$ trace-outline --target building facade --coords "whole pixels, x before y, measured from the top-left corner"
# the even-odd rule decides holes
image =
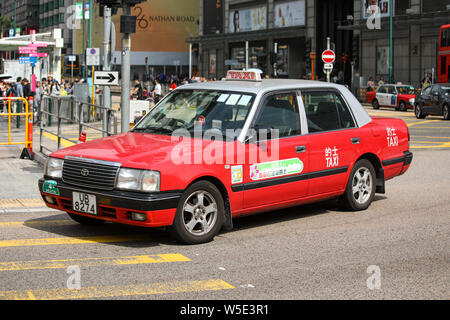
[[[30,29],[35,29],[35,30],[39,28],[39,0],[2,0],[0,12],[2,16],[3,15],[7,17],[12,21],[16,28],[20,28],[20,34],[28,34]]]
[[[64,39],[65,46],[62,51],[62,54],[71,54],[73,46],[73,34],[70,21],[75,18],[75,0],[39,0],[39,32],[49,32],[56,28],[62,29],[62,35]]]
[[[392,81],[406,83],[418,87],[426,76],[436,79],[438,60],[438,53],[440,26],[450,23],[450,0],[394,0],[393,5],[393,20],[392,28],[393,42],[392,51],[393,55],[392,72]],[[371,0],[355,0],[354,7],[354,19],[353,26],[342,27],[353,30],[355,39],[359,42],[359,51],[356,70],[362,77],[363,85],[371,76],[375,79],[385,78],[386,83],[389,78],[389,52],[390,48],[389,41],[390,26],[389,15],[389,1],[373,1],[379,8],[381,16],[378,24],[373,18],[369,8]]]
[[[311,78],[312,73],[321,77],[323,73],[316,71],[323,68],[319,53],[326,49],[327,37],[332,38],[332,48],[336,50],[338,57],[348,57],[345,62],[350,61],[352,50],[352,31],[337,29],[339,22],[353,13],[353,0],[336,1],[328,0],[263,0],[255,1],[233,0],[200,0],[200,36],[188,39],[195,48],[199,60],[198,71],[199,75],[211,78],[222,78],[228,69],[256,68],[261,69],[265,75],[287,78]],[[318,58],[311,60],[311,53],[316,53]],[[343,62],[342,68],[346,69]]]
[[[292,78],[312,78],[319,79],[324,77],[321,54],[327,47],[327,37],[331,38],[331,47],[336,53],[333,76],[336,80],[341,70],[342,82],[351,86],[353,78],[365,82],[369,77],[389,79],[389,0],[261,0],[257,1],[241,0],[200,0],[200,36],[187,39],[193,45],[198,61],[198,74],[210,78],[222,78],[228,69],[259,68],[265,75]],[[436,74],[437,64],[437,51],[440,26],[450,23],[450,0],[393,0],[393,80],[418,86],[426,75]],[[374,22],[368,8],[371,4],[379,7],[380,20]]]

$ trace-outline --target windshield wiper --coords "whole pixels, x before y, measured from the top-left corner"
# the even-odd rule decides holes
[[[144,127],[142,128],[134,128],[133,131],[142,131],[148,133],[165,133],[172,134],[174,130],[170,129],[171,128],[159,127]]]

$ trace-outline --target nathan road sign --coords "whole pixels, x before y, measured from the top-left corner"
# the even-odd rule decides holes
[[[333,50],[327,49],[322,54],[322,59],[324,63],[329,64],[333,63],[335,60],[335,54]]]
[[[119,72],[113,71],[96,71],[94,74],[94,84],[97,85],[106,85],[113,86],[119,85]]]

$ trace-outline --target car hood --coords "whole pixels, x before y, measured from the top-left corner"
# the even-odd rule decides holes
[[[157,169],[164,166],[164,164],[171,160],[171,150],[179,143],[181,138],[162,135],[160,135],[128,132],[126,133],[95,140],[62,149],[52,153],[51,157],[64,158],[67,156],[77,157],[101,160],[121,163],[123,167],[127,167],[141,169]],[[182,138],[186,140],[191,138]]]

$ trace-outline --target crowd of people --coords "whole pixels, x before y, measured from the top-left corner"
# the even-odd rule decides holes
[[[64,96],[71,95],[73,91],[73,84],[81,81],[77,80],[73,83],[72,83],[62,78],[60,82],[55,79],[51,74],[47,78],[43,77],[40,81],[36,81],[36,85],[35,90],[32,90],[31,82],[25,78],[18,77],[15,82],[10,82],[4,81],[0,82],[0,97],[21,97],[29,100],[33,97],[33,107],[35,112],[36,110],[42,95],[59,96]],[[0,112],[8,112],[5,108],[6,104],[4,100],[0,100]]]

